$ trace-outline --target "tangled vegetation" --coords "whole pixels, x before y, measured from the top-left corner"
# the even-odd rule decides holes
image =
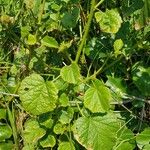
[[[150,0],[1,0],[0,30],[1,34],[0,39],[0,141],[0,150],[59,150],[150,150]]]

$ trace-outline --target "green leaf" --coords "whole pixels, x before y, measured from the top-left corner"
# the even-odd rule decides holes
[[[75,27],[77,22],[79,18],[80,10],[80,9],[76,7],[72,9],[71,12],[65,12],[61,21],[62,21],[63,26],[67,28],[74,28]]]
[[[108,113],[107,115],[101,116],[97,116],[91,117],[93,116],[87,117],[81,117],[76,120],[74,126],[73,131],[75,139],[83,146],[87,149],[96,150],[102,149],[105,150],[112,150],[113,147],[116,143],[117,136],[117,132],[120,128],[121,122],[115,115],[115,114]]]
[[[54,133],[57,134],[63,134],[66,129],[65,126],[60,123],[59,123],[55,124],[55,125],[53,129]]]
[[[124,44],[122,40],[121,39],[117,39],[117,41],[116,39],[113,46],[114,48],[115,53],[114,51],[116,57],[123,52],[119,51],[121,50]]]
[[[150,150],[150,144],[147,144],[147,146],[146,144],[142,150]]]
[[[2,141],[11,137],[12,135],[12,131],[10,127],[11,126],[5,125],[0,125],[0,141]]]
[[[67,111],[62,110],[61,112],[62,112],[61,116],[60,116],[59,120],[62,124],[66,124],[70,123],[73,117],[74,112],[72,108],[70,107],[68,107]]]
[[[0,109],[0,119],[6,119],[6,109]]]
[[[39,139],[43,137],[46,133],[46,131],[42,128],[38,125],[40,124],[36,121],[37,120],[31,119],[27,121],[26,120],[24,127],[25,128],[23,132],[23,138],[25,143],[30,144],[36,144]]]
[[[53,82],[45,82],[43,78],[39,75],[37,74],[33,74],[27,77],[23,80],[19,89],[19,93],[20,99],[25,110],[30,113],[34,115],[39,115],[47,112],[52,111],[55,109],[57,100],[57,95],[58,91],[55,86]]]
[[[14,145],[12,141],[10,141],[6,143],[2,142],[0,144],[0,150],[14,150]]]
[[[27,43],[28,45],[32,45],[36,44],[36,35],[29,34],[28,37]]]
[[[50,147],[54,147],[56,143],[56,140],[54,136],[52,135],[48,135],[47,137],[40,142],[40,144],[43,148]]]
[[[130,142],[124,142],[120,144],[115,150],[133,150],[135,146],[134,145],[129,143]]]
[[[118,31],[121,26],[122,20],[118,12],[116,12],[118,11],[114,9],[108,10],[107,8],[106,12],[104,12],[100,11],[95,13],[95,17],[97,22],[98,22],[100,27],[103,32],[112,33],[117,33]]]
[[[109,76],[107,77],[108,79],[106,83],[106,85],[110,87],[112,90],[113,91],[120,97],[124,96],[126,93],[126,88],[127,88],[125,84],[121,78],[117,78]]]
[[[74,145],[70,142],[61,142],[59,145],[58,150],[75,150],[75,149]]]
[[[147,128],[142,132],[136,136],[136,140],[137,144],[139,147],[139,148],[143,148],[142,147],[149,144],[150,142],[150,127],[148,128]]]
[[[35,150],[34,145],[32,144],[24,144],[24,146],[22,150]]]
[[[120,130],[119,131],[117,134],[118,135],[117,140],[115,147],[112,147],[116,150],[133,150],[135,148],[136,144],[135,145],[135,140],[132,139],[134,139],[134,135],[133,132],[125,127]]]
[[[48,36],[45,36],[41,41],[42,45],[45,46],[52,48],[59,48],[58,42],[52,37]]]
[[[134,65],[132,69],[132,76],[133,82],[142,93],[142,94],[146,96],[150,96],[150,67],[146,68],[142,66],[138,63]]]
[[[94,113],[101,112],[107,112],[109,110],[110,106],[111,95],[109,89],[105,87],[105,86],[101,81],[97,80],[96,79],[93,83],[93,86],[88,89],[85,93],[84,100],[84,106]]]
[[[72,65],[66,66],[65,66],[61,69],[60,74],[64,81],[67,81],[65,82],[76,84],[80,81],[81,77],[79,68],[77,64],[75,63],[70,64]]]
[[[69,100],[68,96],[64,93],[62,95],[61,93],[59,100],[60,106],[64,107],[69,106]]]

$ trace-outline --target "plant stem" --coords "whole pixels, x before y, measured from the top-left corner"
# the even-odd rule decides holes
[[[14,115],[15,117],[14,112],[12,112],[11,111],[9,108],[8,104],[7,106],[8,116],[10,123],[10,124],[12,128],[14,141],[15,143],[15,150],[19,150],[19,146],[18,139],[16,126],[15,122],[15,118]],[[15,111],[14,110],[12,107],[12,111]],[[13,105],[11,106],[13,107]]]
[[[95,9],[94,10],[95,6],[95,0],[92,0],[91,3],[91,7],[90,12],[87,23],[86,24],[83,37],[79,46],[78,51],[77,49],[77,54],[75,60],[76,63],[78,63],[82,50],[87,38],[89,31],[89,30],[93,16]]]

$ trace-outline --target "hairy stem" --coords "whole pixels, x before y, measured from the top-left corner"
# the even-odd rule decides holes
[[[82,38],[81,42],[77,51],[77,56],[76,54],[75,62],[78,63],[82,50],[87,38],[89,31],[90,27],[94,12],[95,8],[95,0],[92,0],[91,3],[91,7],[90,12],[87,23],[86,24],[84,31],[84,34]]]

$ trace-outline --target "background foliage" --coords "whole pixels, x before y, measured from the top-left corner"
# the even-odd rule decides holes
[[[108,150],[132,150],[137,149],[146,150],[150,150],[150,54],[150,0],[82,0],[1,0],[0,30],[1,34],[0,39],[0,141],[0,150],[7,150],[18,149],[29,150],[39,149],[78,150],[84,149],[97,150],[101,149]]]

